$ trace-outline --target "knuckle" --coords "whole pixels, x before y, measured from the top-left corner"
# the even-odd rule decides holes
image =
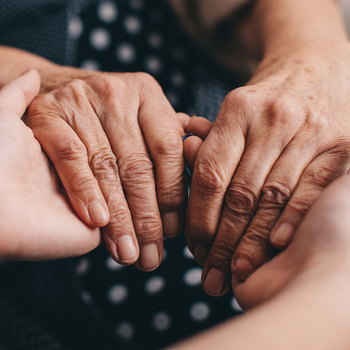
[[[155,78],[149,74],[144,72],[135,72],[137,73],[133,73],[133,75],[134,79],[140,83],[143,88],[148,89],[151,87],[155,88],[153,87],[159,88],[159,85]]]
[[[269,234],[270,230],[263,225],[258,227],[258,226],[250,228],[248,232],[242,237],[238,249],[242,249],[243,246],[246,252],[253,253],[265,252],[267,247],[269,246]]]
[[[77,195],[85,193],[85,192],[95,188],[96,186],[96,180],[91,176],[89,174],[78,172],[73,175],[70,179],[70,180],[69,184],[72,191]]]
[[[171,132],[165,133],[155,141],[154,146],[157,154],[162,158],[167,157],[169,161],[175,160],[182,159],[183,151],[183,146],[181,138],[178,132]]]
[[[175,181],[172,177],[172,182],[168,182],[161,185],[157,185],[157,195],[159,206],[161,210],[168,210],[171,208],[178,208],[182,206],[186,198],[187,194],[187,190],[183,178]]]
[[[141,216],[143,217],[135,220],[134,221],[135,230],[138,236],[138,239],[143,242],[149,242],[154,241],[152,242],[159,240],[162,235],[162,224],[160,219],[157,214],[151,215],[146,216]]]
[[[303,217],[309,209],[314,199],[312,196],[312,199],[307,197],[308,196],[302,196],[304,197],[294,198],[288,202],[288,209],[294,213],[296,213],[299,217]]]
[[[109,223],[106,227],[106,229],[104,229],[109,236],[117,238],[116,235],[121,234],[131,233],[132,229],[132,225],[131,216],[129,211],[127,207],[122,206],[118,206],[118,210],[111,210],[110,213],[110,219]]]
[[[69,137],[63,137],[55,141],[54,147],[58,160],[63,161],[71,161],[75,162],[76,161],[87,160],[87,151],[84,145],[80,142]]]
[[[254,94],[251,94],[248,88],[246,87],[242,87],[231,91],[225,98],[222,104],[221,108],[225,114],[230,111],[235,110],[244,111],[247,107],[251,108],[255,105],[255,101]]]
[[[101,179],[115,178],[117,172],[117,164],[116,157],[110,149],[101,149],[92,155],[90,161],[90,167],[92,171],[96,178]]]
[[[305,183],[317,189],[322,189],[324,188],[338,176],[334,174],[336,173],[328,167],[324,165],[322,166],[315,166],[309,169],[308,169],[307,173],[305,177]]]
[[[209,194],[220,194],[226,191],[225,179],[221,172],[217,170],[217,167],[211,163],[209,159],[200,159],[195,165],[193,175],[194,173],[193,179],[193,183],[199,191],[200,193]]]
[[[148,183],[153,180],[154,176],[153,175],[153,164],[150,159],[146,156],[142,154],[141,155],[135,154],[127,156],[118,160],[119,172],[120,176],[124,182],[129,183],[138,183],[143,184]]]
[[[292,190],[285,184],[276,181],[265,184],[263,187],[261,199],[259,203],[259,208],[263,209],[274,208],[280,208],[284,206],[291,196]]]
[[[257,197],[252,190],[251,190],[244,184],[235,183],[229,187],[226,193],[225,200],[225,204],[226,210],[232,214],[230,215],[239,216],[250,217],[254,214],[257,202]]]
[[[210,257],[211,265],[216,266],[225,267],[229,269],[232,257],[234,250],[226,240],[221,239],[216,241],[215,242],[212,246],[210,252]]]

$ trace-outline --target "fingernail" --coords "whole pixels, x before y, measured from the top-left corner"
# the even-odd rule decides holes
[[[185,127],[189,124],[192,119],[196,118],[196,117],[194,114],[187,122],[185,126]]]
[[[182,137],[182,140],[183,142],[188,138],[194,135],[191,133],[189,133],[187,134],[186,135]]]
[[[270,238],[270,240],[279,245],[283,246],[287,244],[291,237],[294,231],[294,226],[288,223],[282,223],[275,232],[273,232]]]
[[[255,270],[253,264],[247,259],[242,257],[238,257],[235,261],[235,262],[234,266],[236,271],[240,274],[247,276],[251,275]]]
[[[143,246],[141,249],[140,260],[140,264],[143,269],[149,270],[153,270],[157,268],[159,264],[159,256],[158,249],[156,244],[150,244]]]
[[[107,224],[108,222],[108,216],[104,207],[99,201],[93,201],[88,205],[88,209],[89,213],[91,219],[94,224]]]
[[[179,230],[180,218],[179,213],[175,212],[169,212],[171,213],[166,213],[162,215],[163,231],[164,236],[169,238],[173,237],[177,235]]]
[[[208,273],[203,285],[203,289],[204,289],[206,293],[212,296],[220,296],[225,282],[226,277],[224,273],[221,271],[215,268],[211,268]]]
[[[194,247],[194,255],[195,259],[199,264],[204,265],[208,255],[209,251],[209,249],[205,246],[197,244]]]
[[[130,236],[126,235],[123,235],[117,239],[116,245],[117,251],[119,258],[122,263],[130,263],[136,261],[138,257],[137,249],[136,248],[133,240]]]

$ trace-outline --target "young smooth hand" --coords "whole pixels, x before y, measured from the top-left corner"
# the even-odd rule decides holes
[[[101,244],[101,235],[99,229],[90,227],[85,224],[77,217],[68,201],[54,168],[43,151],[38,141],[34,138],[33,133],[24,123],[21,118],[29,104],[38,94],[40,86],[40,76],[35,70],[31,70],[25,74],[7,85],[0,92],[0,235],[0,260],[33,260],[54,259],[82,255],[92,250]]]

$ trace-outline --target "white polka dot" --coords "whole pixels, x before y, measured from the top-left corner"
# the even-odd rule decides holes
[[[183,250],[183,254],[186,258],[190,259],[194,259],[194,257],[190,251],[189,250],[187,246],[188,245],[186,245]]]
[[[86,291],[82,291],[84,292],[81,292],[81,297],[84,302],[88,304],[91,303],[92,299],[91,295]]]
[[[108,298],[111,303],[115,304],[119,304],[125,301],[128,296],[128,290],[126,286],[122,284],[118,284],[111,287],[108,292]]]
[[[82,258],[79,262],[75,269],[75,271],[76,275],[80,276],[85,275],[88,271],[90,267],[90,260],[86,258]]]
[[[135,330],[132,324],[128,322],[120,322],[122,323],[118,324],[115,330],[115,331],[119,337],[125,340],[129,340],[130,339],[134,336],[135,332]]]
[[[162,65],[160,61],[157,57],[153,56],[149,56],[145,61],[145,64],[146,70],[150,73],[156,74],[160,72],[162,69]]]
[[[184,274],[183,279],[186,285],[193,287],[197,286],[201,284],[201,278],[202,268],[196,267],[191,269],[190,269]]]
[[[130,0],[130,6],[133,8],[138,10],[143,8],[144,6],[144,1],[142,0]]]
[[[173,85],[175,85],[177,87],[182,87],[185,83],[185,79],[184,75],[180,72],[175,72],[171,74],[170,79]]]
[[[163,277],[159,276],[154,276],[147,281],[145,285],[145,292],[152,295],[160,293],[164,288],[165,286],[165,280]]]
[[[122,269],[126,267],[125,266],[118,263],[112,258],[110,257],[109,256],[106,260],[106,266],[109,270],[113,271],[117,271]]]
[[[124,44],[120,44],[117,48],[116,53],[117,58],[123,63],[130,63],[135,59],[136,53],[134,48],[131,44],[127,43],[122,43]]]
[[[111,41],[111,37],[109,33],[106,29],[102,28],[96,28],[91,32],[90,37],[90,42],[93,48],[100,51],[105,50],[109,45]]]
[[[169,315],[167,313],[163,312],[156,313],[152,320],[152,324],[153,326],[156,330],[161,332],[166,330],[170,327],[171,323],[171,319]]]
[[[100,70],[100,66],[98,62],[92,59],[87,59],[81,63],[80,67],[87,70],[92,71]]]
[[[207,303],[203,302],[196,302],[190,307],[189,312],[190,316],[192,320],[200,322],[204,321],[209,317],[210,313],[210,307]]]
[[[81,35],[83,31],[83,23],[79,17],[74,17],[71,17],[68,22],[68,30],[69,36],[73,39],[78,39]]]
[[[141,29],[141,23],[139,19],[135,16],[129,15],[131,16],[126,17],[124,24],[125,29],[129,34],[133,34],[134,35],[139,33]]]
[[[103,1],[98,7],[98,16],[100,20],[106,23],[111,23],[115,21],[117,19],[118,15],[118,10],[115,3],[110,1]]]
[[[163,39],[161,35],[158,33],[150,33],[148,36],[148,41],[151,47],[158,49],[158,48],[162,47],[163,43]]]
[[[235,298],[233,297],[231,300],[231,307],[234,311],[239,312],[243,312],[242,308],[240,306]]]

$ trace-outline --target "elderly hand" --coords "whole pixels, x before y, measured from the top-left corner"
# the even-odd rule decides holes
[[[94,229],[86,225],[77,217],[66,198],[62,193],[62,186],[52,165],[42,150],[39,143],[34,137],[32,132],[23,122],[21,118],[28,105],[38,93],[40,85],[40,77],[36,71],[32,70],[4,87],[0,92],[0,236],[0,260],[14,259],[23,260],[54,259],[82,255],[96,248],[101,242],[100,229]]]
[[[270,259],[274,247],[283,248],[288,244],[294,231],[310,206],[328,184],[349,170],[350,146],[350,74],[349,47],[345,46],[334,56],[324,55],[320,56],[308,51],[285,57],[281,55],[274,60],[264,60],[247,86],[232,91],[226,98],[211,130],[203,130],[209,133],[200,147],[194,163],[192,182],[187,211],[186,230],[189,248],[199,263],[205,264],[202,277],[205,291],[214,296],[224,294],[230,286],[231,272],[242,281],[262,264]],[[204,137],[195,117],[188,122],[185,131]]]
[[[35,99],[28,110],[25,121],[30,127],[54,165],[75,211],[84,222],[92,226],[102,227],[104,241],[109,252],[116,261],[122,264],[131,264],[137,261],[137,266],[144,270],[154,270],[163,258],[163,232],[166,237],[173,237],[180,233],[183,225],[186,195],[186,183],[183,176],[184,165],[182,143],[183,129],[176,115],[156,81],[149,75],[142,73],[131,74],[90,72],[72,68],[57,67],[51,72],[46,73],[51,77],[52,82],[44,87],[44,93]]]
[[[267,263],[259,268],[244,282],[240,282],[233,276],[232,281],[232,286],[236,298],[242,308],[247,309],[256,306],[278,294],[290,284],[312,283],[318,279],[326,279],[323,289],[332,288],[331,280],[324,278],[330,273],[338,277],[345,269],[347,275],[349,270],[349,262],[350,238],[349,234],[350,226],[349,212],[350,208],[350,176],[348,175],[339,179],[329,186],[320,196],[307,214],[295,233],[294,239],[286,249]],[[334,295],[334,290],[330,292]]]

